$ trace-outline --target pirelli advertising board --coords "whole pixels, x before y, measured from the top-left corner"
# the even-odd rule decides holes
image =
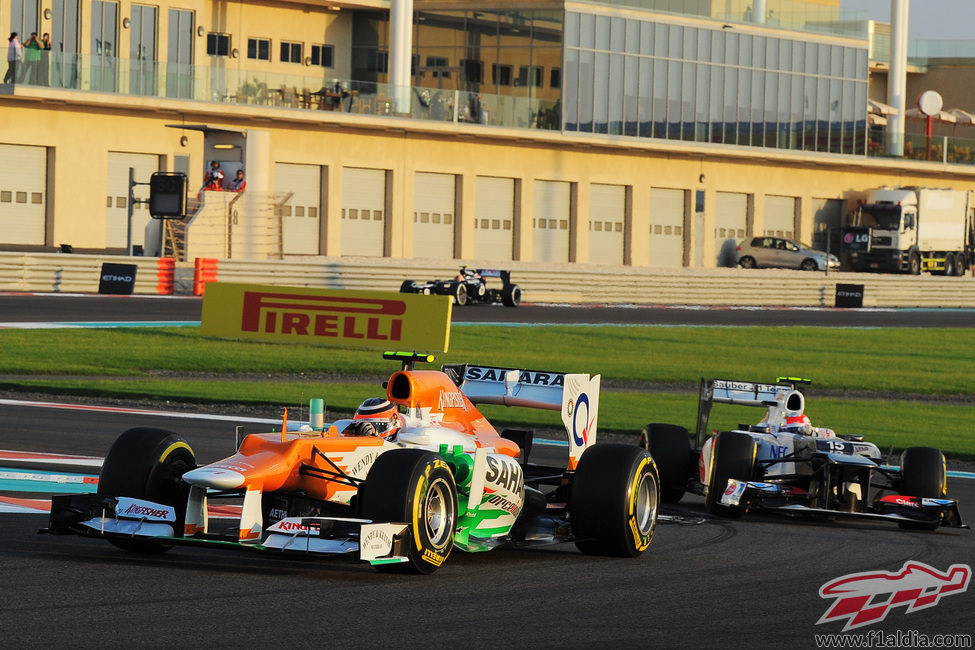
[[[452,303],[451,297],[381,292],[317,289],[215,282],[207,284],[203,302],[201,331],[204,335],[228,338],[281,341],[350,347],[411,349],[421,351],[448,351]]]

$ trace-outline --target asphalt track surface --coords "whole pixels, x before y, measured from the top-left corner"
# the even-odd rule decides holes
[[[0,514],[0,568],[6,596],[0,600],[0,625],[6,646],[133,647],[247,647],[256,645],[409,648],[438,646],[564,648],[628,647],[759,648],[813,648],[816,634],[841,632],[841,623],[816,624],[833,602],[818,596],[821,584],[850,573],[899,570],[907,560],[920,561],[944,572],[953,564],[975,565],[972,530],[904,531],[890,525],[799,521],[752,513],[739,520],[712,518],[704,512],[701,498],[692,496],[677,506],[665,506],[651,549],[636,560],[581,555],[571,544],[475,554],[453,553],[442,568],[430,576],[390,576],[340,558],[299,561],[252,553],[182,547],[154,557],[123,552],[102,541],[71,536],[36,535],[47,519],[40,514]],[[183,433],[203,463],[232,453],[234,422],[4,405],[0,406],[0,448],[103,456],[118,433],[131,426],[159,426]],[[904,606],[892,608],[884,621],[855,631],[915,632],[923,634],[974,634],[975,588],[909,614]],[[960,500],[963,520],[975,522],[975,481],[958,479],[950,484],[951,495]],[[540,454],[560,454],[561,447],[543,446]]]
[[[938,327],[975,328],[975,309],[846,309],[824,308],[747,308],[641,305],[548,305],[524,304],[516,309],[493,305],[474,305],[454,308],[452,320],[456,323],[502,323],[533,324],[568,323],[638,325],[746,326],[896,327]],[[200,321],[203,299],[187,296],[103,296],[95,294],[56,294],[0,293],[0,328],[6,323],[172,322],[181,323]]]
[[[718,648],[814,648],[817,634],[841,633],[842,623],[816,624],[833,602],[819,596],[820,585],[844,575],[869,571],[897,571],[910,559],[943,571],[956,564],[975,566],[975,539],[971,530],[901,531],[896,526],[845,522],[810,522],[752,513],[737,521],[707,516],[700,497],[688,496],[677,506],[665,506],[651,549],[637,560],[583,556],[571,544],[475,554],[456,553],[432,576],[390,576],[340,558],[301,561],[256,554],[182,547],[156,557],[124,553],[99,540],[35,534],[47,521],[39,514],[0,514],[0,567],[4,596],[0,601],[0,630],[6,646],[146,647],[279,645],[412,648],[434,646],[564,648],[629,647]],[[642,307],[594,309],[525,305],[517,310],[479,306],[455,311],[455,322],[594,322],[707,325],[796,324],[926,327],[975,325],[975,313],[966,311],[782,310],[708,310]],[[91,411],[63,411],[0,404],[0,449],[103,456],[117,435],[130,426],[160,426],[184,433],[203,463],[232,453],[234,423]],[[0,323],[55,321],[198,321],[201,301],[192,298],[0,295]],[[849,633],[975,634],[975,592],[975,587],[909,614],[904,606],[892,607],[884,621]],[[963,521],[975,522],[975,480],[951,479],[950,493],[959,500]],[[561,448],[536,446],[537,453],[558,454]]]

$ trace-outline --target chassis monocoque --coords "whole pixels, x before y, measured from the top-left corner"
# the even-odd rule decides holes
[[[650,545],[655,530],[659,500],[658,475],[650,454],[639,446],[607,443],[595,445],[600,376],[538,372],[467,365],[447,365],[441,370],[414,370],[415,353],[386,353],[404,364],[386,383],[387,398],[398,407],[399,431],[386,438],[366,434],[357,420],[341,420],[319,427],[283,423],[282,431],[244,436],[235,455],[198,468],[191,447],[181,436],[160,429],[138,428],[123,432],[105,458],[97,493],[54,498],[47,532],[101,537],[126,550],[158,553],[181,543],[271,552],[350,556],[381,569],[431,573],[444,562],[454,547],[477,553],[505,544],[548,544],[571,541],[584,553],[637,557]],[[559,410],[569,435],[568,463],[560,468],[528,463],[533,433],[521,430],[498,434],[474,405],[479,402]],[[210,512],[215,503],[228,499],[241,504],[239,520],[228,530],[219,530]]]
[[[510,270],[474,269],[464,266],[456,276],[448,280],[434,280],[427,282],[419,282],[412,280],[405,280],[401,285],[400,292],[440,295],[447,295],[453,297],[455,304],[462,305],[481,303],[488,304],[501,304],[511,307],[520,306],[522,295],[521,288],[510,281]],[[489,286],[486,281],[489,278],[498,278],[503,285],[499,288]]]
[[[836,436],[830,429],[812,427],[803,416],[806,400],[799,389],[809,381],[780,378],[779,383],[767,384],[719,379],[701,379],[695,445],[686,429],[673,424],[651,423],[641,433],[640,444],[652,453],[660,472],[662,502],[678,502],[687,490],[705,496],[705,508],[713,514],[735,517],[750,509],[767,509],[786,514],[831,518],[840,516],[896,522],[903,528],[927,529],[962,525],[956,502],[947,497],[946,461],[940,450],[928,447],[909,447],[901,454],[899,468],[884,463],[877,445],[864,441],[861,435]],[[755,406],[767,410],[757,425],[741,424],[735,430],[716,432],[705,439],[712,406],[717,403]]]

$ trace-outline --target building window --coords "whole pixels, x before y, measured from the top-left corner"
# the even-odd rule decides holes
[[[207,33],[207,54],[214,56],[228,56],[230,49],[230,34],[214,33]]]
[[[482,83],[484,75],[483,72],[484,65],[482,61],[474,59],[462,59],[461,64],[465,78],[468,83]]]
[[[531,85],[539,88],[543,86],[543,68],[539,66],[519,66],[519,72],[516,81],[516,85],[521,86]]]
[[[248,59],[255,59],[259,60],[270,61],[270,47],[271,43],[269,39],[264,39],[248,38],[247,55]]]
[[[367,54],[367,72],[388,73],[388,52],[377,50],[369,50]]]
[[[280,52],[280,61],[282,62],[301,63],[303,54],[303,43],[298,43],[282,42]]]
[[[550,72],[550,88],[561,88],[561,68],[552,68]]]
[[[426,56],[426,68],[431,69],[431,74],[432,78],[450,78],[450,72],[448,68],[448,60],[446,57],[432,56]]]
[[[492,64],[492,83],[501,86],[512,86],[513,66],[509,65]]]
[[[315,65],[329,68],[333,67],[333,60],[334,46],[330,45],[311,45],[311,59],[312,65]]]

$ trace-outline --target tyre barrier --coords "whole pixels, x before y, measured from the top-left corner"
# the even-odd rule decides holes
[[[205,292],[206,282],[216,282],[218,277],[218,260],[213,258],[195,258],[194,271],[193,294],[201,297]]]
[[[171,295],[174,293],[175,281],[175,258],[159,258],[157,265],[157,286],[156,284],[157,293],[161,295]]]

